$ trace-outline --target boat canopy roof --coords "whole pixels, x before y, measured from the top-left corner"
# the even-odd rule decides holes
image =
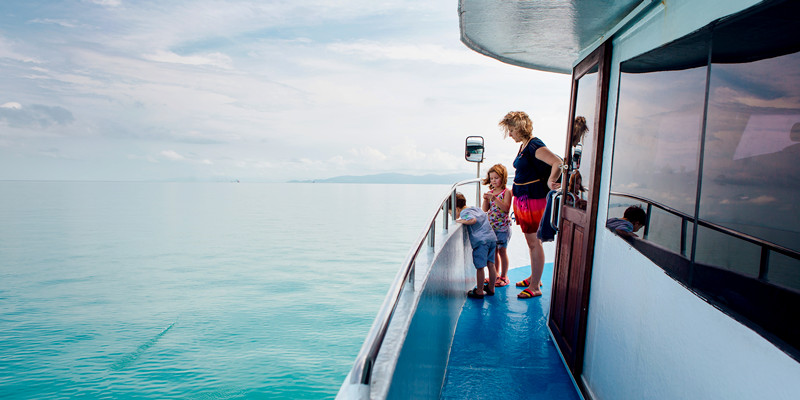
[[[528,0],[524,1],[486,0],[459,0],[459,16],[462,42],[475,51],[507,63],[537,70],[569,74],[581,55],[589,52],[606,37],[618,29],[637,10],[650,4],[654,0]]]

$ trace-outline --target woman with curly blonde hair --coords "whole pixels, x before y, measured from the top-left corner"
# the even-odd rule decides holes
[[[505,137],[511,137],[515,142],[522,143],[513,164],[515,171],[515,176],[512,188],[514,199],[513,204],[516,220],[525,236],[529,251],[531,263],[531,275],[526,279],[515,284],[519,287],[527,287],[518,294],[518,298],[533,298],[543,294],[540,289],[545,257],[541,240],[535,237],[546,205],[546,196],[550,190],[558,189],[560,185],[557,181],[561,171],[562,159],[550,151],[540,139],[532,135],[532,122],[530,118],[525,112],[516,111],[507,113],[498,125],[503,129]]]

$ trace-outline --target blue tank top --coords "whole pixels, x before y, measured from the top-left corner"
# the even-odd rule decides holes
[[[544,143],[538,138],[534,137],[528,143],[524,149],[519,153],[514,161],[515,175],[513,189],[513,193],[515,197],[519,197],[524,196],[530,198],[545,198],[549,190],[547,184],[551,171],[551,166],[535,157],[535,152],[541,147],[546,147]]]

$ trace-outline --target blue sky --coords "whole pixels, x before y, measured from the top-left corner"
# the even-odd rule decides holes
[[[393,172],[417,174],[472,172],[475,166],[463,161],[463,140],[467,135],[483,135],[487,142],[487,163],[510,163],[518,147],[509,139],[503,140],[496,124],[508,110],[524,110],[533,116],[535,133],[558,154],[563,153],[569,95],[569,77],[514,67],[470,51],[459,40],[457,1],[139,1],[113,0],[30,1],[3,0],[0,11],[0,180],[209,180],[278,181]]]

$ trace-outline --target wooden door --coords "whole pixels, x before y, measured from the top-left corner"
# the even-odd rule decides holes
[[[549,326],[563,355],[577,382],[582,370],[585,336],[598,199],[603,149],[611,46],[609,42],[601,46],[574,68],[571,93],[571,108],[565,155],[565,163],[569,166],[561,180],[564,193],[561,197],[561,208],[558,231]],[[585,120],[586,130],[580,129],[580,119]]]

